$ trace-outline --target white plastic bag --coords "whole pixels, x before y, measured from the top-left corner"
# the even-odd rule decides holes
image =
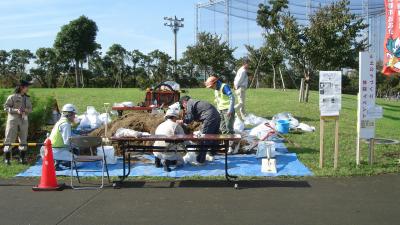
[[[256,125],[262,124],[268,122],[268,120],[264,118],[256,116],[253,114],[249,114],[245,117],[244,122],[245,125],[258,126]]]
[[[244,122],[237,117],[236,116],[234,123],[234,131],[237,133],[242,133],[244,130],[245,126]]]
[[[264,124],[262,124],[258,125],[259,126],[252,128],[254,129],[251,129],[249,134],[250,136],[254,136],[258,138],[259,139],[263,138],[266,135],[273,130],[273,129],[269,127]],[[271,125],[273,125],[272,123]]]
[[[99,120],[100,120],[102,124],[106,124],[107,122],[107,124],[111,122],[111,120],[110,116],[106,113],[103,113],[99,115]]]
[[[256,154],[256,158],[269,158],[267,159],[273,158],[277,155],[276,154],[275,142],[271,141],[259,141],[258,144],[258,146]]]
[[[131,129],[121,128],[120,128],[116,131],[115,135],[117,138],[128,137],[141,137],[142,135],[142,133]]]
[[[77,129],[80,130],[90,130],[91,128],[91,124],[89,119],[85,114],[80,116],[79,115],[80,122]]]
[[[180,85],[174,81],[166,81],[162,83],[169,85],[170,86],[171,86],[172,89],[176,91],[179,91],[180,89]]]
[[[313,132],[315,131],[315,127],[302,123],[300,123],[297,128],[298,129],[299,129],[306,132]]]
[[[279,113],[273,116],[273,120],[275,121],[280,120],[287,120],[289,121],[289,125],[290,129],[293,129],[299,126],[299,121],[295,118],[293,117],[291,113],[287,112],[282,112],[284,113]]]
[[[113,146],[102,146],[104,147],[104,151],[106,158],[107,165],[108,164],[115,164],[117,163],[117,159],[115,155],[115,150]],[[97,156],[103,156],[103,154],[102,147],[98,147],[97,150]]]
[[[90,122],[90,127],[91,129],[95,129],[99,128],[102,124],[101,120],[99,118],[99,114],[93,106],[87,106],[87,108],[86,115]]]

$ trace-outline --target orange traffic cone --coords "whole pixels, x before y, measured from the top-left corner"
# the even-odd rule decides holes
[[[41,176],[39,185],[32,188],[33,191],[60,191],[64,189],[64,184],[60,185],[57,184],[55,169],[54,164],[52,146],[51,141],[50,139],[46,139],[44,146],[45,147],[45,151],[44,156],[42,160],[42,176]]]

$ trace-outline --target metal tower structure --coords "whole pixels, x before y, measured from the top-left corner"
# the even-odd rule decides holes
[[[179,19],[175,16],[173,17],[164,17],[164,19],[166,22],[165,21],[164,26],[167,26],[171,28],[174,34],[174,44],[175,62],[177,62],[177,34],[180,28],[183,28],[184,26],[183,21],[184,23],[184,18]]]
[[[233,47],[239,47],[245,53],[244,45],[260,46],[263,42],[262,35],[263,30],[257,26],[256,20],[258,7],[260,3],[264,4],[268,4],[268,0],[198,0],[203,2],[195,4],[195,25],[194,38],[197,43],[198,33],[203,31],[215,33],[219,35]],[[351,0],[349,7],[350,11],[359,18],[363,18],[365,23],[370,25],[364,34],[371,46],[371,51],[377,51],[377,58],[383,57],[381,50],[384,32],[382,24],[384,21],[384,4],[382,0]],[[339,0],[289,0],[289,11],[296,19],[301,24],[307,26],[309,22],[309,18],[314,12],[320,8]],[[216,23],[220,26],[216,30]],[[212,15],[206,13],[214,13]],[[214,24],[213,28],[210,24]]]

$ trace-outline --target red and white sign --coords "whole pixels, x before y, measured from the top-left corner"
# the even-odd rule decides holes
[[[386,14],[386,34],[384,44],[384,62],[382,74],[389,75],[400,72],[400,17],[399,19],[400,11],[400,0],[384,0],[385,4]]]

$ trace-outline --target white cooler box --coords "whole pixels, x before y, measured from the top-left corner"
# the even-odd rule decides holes
[[[113,146],[104,146],[104,151],[106,156],[106,160],[107,164],[116,164],[117,162],[117,157],[115,155],[115,150]],[[102,147],[98,147],[97,150],[97,155],[99,156],[103,156],[103,154]]]

